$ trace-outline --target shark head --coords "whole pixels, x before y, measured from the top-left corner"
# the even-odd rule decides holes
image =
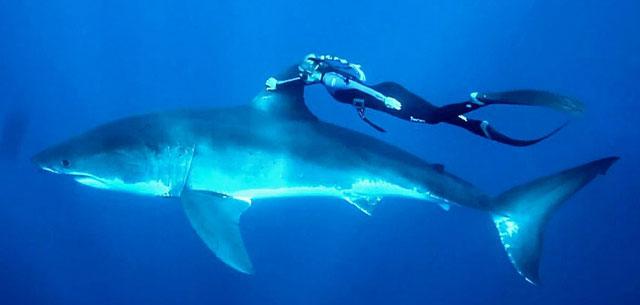
[[[50,147],[35,155],[32,160],[38,167],[48,172],[69,176],[81,184],[96,188],[154,196],[173,196],[180,192],[184,184],[193,153],[192,147],[174,142],[165,129],[158,129],[156,124],[137,118],[119,121],[98,127],[86,133]]]

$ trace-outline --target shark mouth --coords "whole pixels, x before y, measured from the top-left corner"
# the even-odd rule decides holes
[[[79,172],[74,172],[64,173],[42,165],[41,169],[48,172],[55,174],[68,175],[72,177],[76,181],[81,184],[86,185],[92,187],[104,189],[107,188],[107,184],[101,179],[93,175],[85,173]]]
[[[69,175],[77,182],[83,185],[101,189],[107,189],[108,187],[107,183],[102,179],[96,176],[90,174],[78,172],[74,172],[70,173],[66,173]]]
[[[93,176],[85,175],[79,175],[73,177],[75,181],[83,185],[101,189],[107,189],[108,185],[98,178]]]
[[[155,180],[132,182],[126,182],[118,178],[102,178],[86,173],[68,173],[75,181],[83,185],[99,189],[119,191],[144,195],[149,195],[167,197],[171,196],[171,186],[166,184],[159,180]]]
[[[39,167],[43,170],[47,172],[53,173],[55,174],[59,174],[59,172],[55,170],[45,166],[41,166],[43,167]]]

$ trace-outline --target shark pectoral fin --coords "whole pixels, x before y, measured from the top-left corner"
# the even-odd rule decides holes
[[[362,194],[354,193],[348,192],[350,193],[345,193],[343,199],[356,207],[361,211],[366,214],[370,216],[377,205],[382,199],[379,197],[375,197],[367,196]]]
[[[239,227],[239,220],[242,213],[250,206],[249,202],[238,200],[220,195],[215,193],[185,189],[182,194],[182,201],[184,210],[194,229],[211,251],[226,264],[241,272],[249,274],[253,272],[252,264],[244,246]]]

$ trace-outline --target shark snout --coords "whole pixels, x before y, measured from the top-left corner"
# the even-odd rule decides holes
[[[31,163],[39,168],[43,167],[42,166],[42,152],[36,154],[31,157]]]
[[[47,172],[55,173],[59,173],[57,164],[61,162],[56,161],[51,158],[51,154],[46,150],[45,150],[38,153],[31,157],[31,162],[37,167]]]

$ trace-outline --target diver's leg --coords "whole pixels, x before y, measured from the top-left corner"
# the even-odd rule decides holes
[[[437,111],[437,115],[441,121],[445,121],[449,119],[454,118],[478,109],[482,107],[486,106],[493,103],[491,101],[480,98],[480,94],[477,92],[472,92],[468,101],[457,103],[450,104],[438,107]]]
[[[527,146],[535,144],[553,135],[565,126],[564,124],[547,134],[539,138],[528,140],[515,139],[507,136],[497,131],[486,121],[470,119],[462,115],[453,118],[445,121],[444,122],[464,128],[473,133],[482,137],[501,143],[513,146]]]
[[[472,92],[468,101],[443,106],[438,109],[439,115],[444,118],[450,118],[467,113],[488,105],[504,104],[505,105],[517,105],[545,107],[564,112],[575,113],[579,113],[584,110],[584,106],[580,101],[564,96],[544,91],[534,90],[516,90],[490,93],[484,93]]]

